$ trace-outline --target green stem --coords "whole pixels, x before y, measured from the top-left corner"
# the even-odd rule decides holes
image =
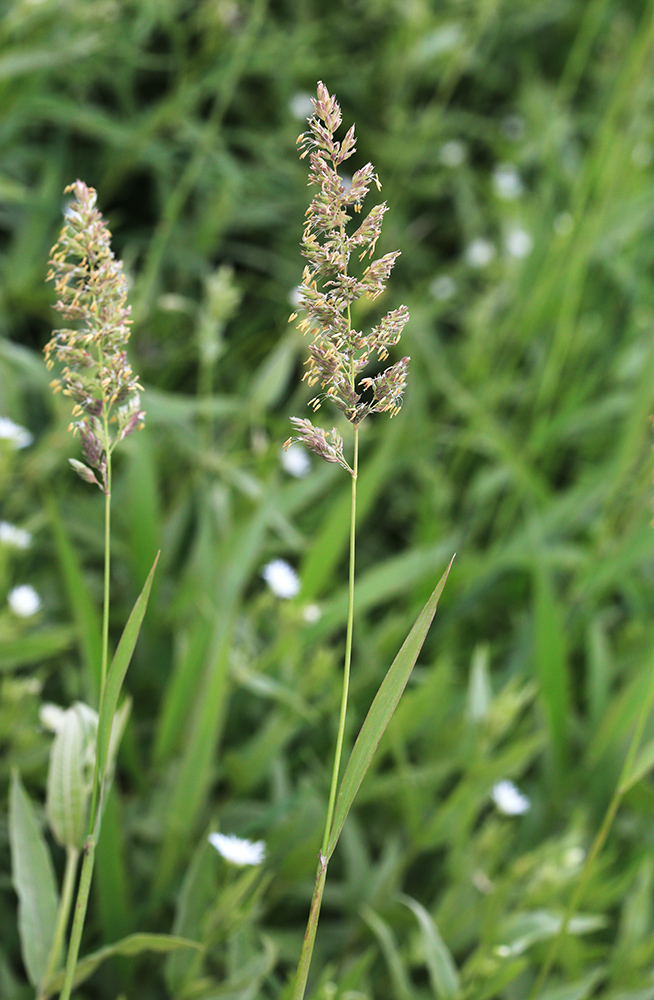
[[[60,995],[60,1000],[69,1000],[72,988],[86,915],[94,865],[95,849],[99,829],[102,789],[104,781],[104,772],[100,770],[99,752],[96,744],[96,749],[91,806],[89,814],[89,830],[84,849],[84,854],[70,939],[62,989]],[[104,699],[108,666],[109,640],[110,564],[111,514],[111,479],[112,475],[111,448],[107,413],[104,422],[105,440],[105,452],[107,464],[105,499],[104,570],[101,676],[99,707],[100,715]]]
[[[66,853],[66,862],[61,897],[58,909],[56,927],[45,973],[42,979],[37,998],[39,1000],[46,995],[47,985],[57,970],[62,950],[66,929],[69,919],[79,855],[79,849],[68,847]]]
[[[326,879],[328,861],[326,856],[334,814],[344,739],[348,695],[352,652],[354,605],[355,555],[356,523],[356,491],[358,471],[358,425],[354,424],[354,451],[351,482],[350,546],[348,590],[348,610],[342,691],[338,730],[327,814],[315,884],[308,921],[292,992],[290,1000],[303,1000],[307,982]]]
[[[600,828],[587,855],[577,886],[572,894],[559,929],[551,944],[543,966],[526,1000],[536,1000],[544,986],[548,976],[556,959],[572,918],[580,904],[587,886],[594,864],[604,845],[618,809],[629,786],[629,780],[641,742],[647,720],[654,701],[654,670],[652,670],[647,691],[616,788],[611,799]]]
[[[80,878],[66,965],[63,984],[59,1000],[69,1000],[71,994],[87,909],[94,862],[95,848],[95,840],[93,836],[89,836],[85,844]]]

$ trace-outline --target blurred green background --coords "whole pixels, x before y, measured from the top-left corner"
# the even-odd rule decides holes
[[[395,1000],[426,997],[525,998],[613,791],[654,664],[654,553],[651,414],[654,400],[654,3],[626,0],[5,0],[0,11],[0,414],[28,429],[35,441],[24,449],[0,439],[0,518],[32,533],[26,550],[0,543],[0,770],[3,806],[11,768],[18,768],[34,800],[42,803],[50,738],[38,722],[41,702],[94,701],[98,669],[103,497],[73,477],[66,458],[79,457],[65,400],[51,395],[41,351],[56,320],[45,278],[47,256],[61,224],[64,186],[78,177],[95,188],[132,286],[132,367],[142,375],[147,425],[118,455],[114,499],[113,630],[117,637],[159,547],[162,555],[146,622],[126,684],[134,704],[103,829],[84,951],[136,930],[178,931],[206,943],[204,956],[110,962],[80,990],[87,998],[282,998],[304,932],[330,777],[343,641],[349,481],[341,469],[312,460],[307,475],[293,476],[280,463],[291,415],[308,416],[301,376],[306,344],[288,319],[303,266],[298,245],[309,194],[295,145],[319,78],[337,97],[359,137],[354,167],[373,160],[389,204],[380,251],[402,250],[385,297],[354,316],[359,326],[404,301],[412,313],[400,349],[412,359],[405,405],[398,418],[369,421],[362,438],[357,601],[350,740],[411,623],[454,551],[458,553],[432,631],[331,864],[309,995],[316,998]],[[646,776],[628,793],[550,982],[552,998],[654,999],[654,789]],[[0,995],[8,1000],[31,996],[21,964],[4,811],[0,820]],[[263,869],[231,870],[206,844],[206,833],[215,828],[268,843]],[[273,595],[260,574],[275,557],[287,560],[299,573],[301,594],[288,602]],[[43,607],[28,619],[12,614],[5,597],[23,583],[36,588]],[[492,798],[502,780],[514,781],[530,807],[513,816]]]

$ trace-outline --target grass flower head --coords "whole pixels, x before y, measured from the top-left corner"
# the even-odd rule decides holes
[[[372,185],[381,186],[372,163],[367,163],[346,180],[339,168],[357,150],[353,125],[340,142],[334,138],[342,120],[340,105],[321,82],[312,101],[314,112],[298,141],[302,158],[309,156],[309,185],[318,188],[308,209],[302,243],[302,253],[308,261],[298,293],[299,306],[306,313],[298,328],[312,336],[305,379],[310,386],[319,386],[321,391],[309,402],[315,411],[329,398],[355,427],[369,414],[387,411],[394,416],[401,407],[409,359],[404,358],[373,377],[360,377],[370,361],[385,361],[398,341],[410,314],[404,304],[388,312],[370,332],[364,333],[351,327],[351,305],[361,298],[375,299],[382,293],[400,251],[373,258],[387,204],[375,205],[356,227],[350,227]],[[307,419],[293,417],[294,426],[298,440],[320,456],[353,472],[343,455],[343,442],[336,430],[328,432],[316,427]],[[359,260],[358,274],[350,273],[350,262]]]
[[[47,367],[52,369],[55,360],[62,364],[61,376],[52,380],[51,387],[74,400],[73,420],[69,428],[79,434],[88,466],[74,460],[70,462],[81,477],[108,492],[107,460],[115,445],[143,425],[144,412],[140,407],[139,384],[127,360],[127,346],[130,330],[130,307],[126,304],[127,284],[120,261],[116,260],[110,246],[111,235],[101,214],[96,207],[96,192],[79,180],[65,189],[74,196],[65,213],[66,221],[51,254],[48,280],[54,280],[57,297],[55,308],[71,325],[55,331],[45,350]]]

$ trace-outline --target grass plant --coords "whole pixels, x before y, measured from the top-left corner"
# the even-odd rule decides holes
[[[654,412],[652,185],[652,3],[619,0],[466,4],[10,2],[0,12],[0,996],[21,1000],[33,994],[19,944],[7,817],[9,797],[26,802],[11,777],[15,769],[32,808],[21,809],[25,842],[46,844],[42,885],[62,886],[68,852],[53,840],[46,807],[52,735],[39,720],[42,704],[98,706],[104,589],[104,492],[64,473],[70,451],[68,400],[51,394],[42,345],[50,338],[52,293],[43,281],[65,185],[79,175],[99,192],[134,305],[130,358],[147,400],[147,431],[131,435],[115,451],[109,645],[115,647],[158,551],[162,550],[127,682],[133,705],[105,800],[79,964],[90,973],[75,989],[86,1000],[289,1000],[323,840],[341,698],[347,621],[351,475],[311,453],[307,471],[294,475],[279,458],[290,414],[304,414],[306,341],[287,318],[301,281],[296,234],[301,231],[307,173],[293,152],[316,80],[338,93],[345,120],[358,122],[353,171],[372,161],[391,209],[384,218],[381,252],[400,246],[389,296],[352,303],[352,328],[368,331],[382,311],[404,301],[411,314],[400,353],[412,356],[402,413],[361,423],[357,477],[357,594],[344,748],[353,745],[383,675],[453,550],[457,559],[419,659],[344,824],[330,865],[306,995],[314,1000],[524,1000],[535,988],[574,895],[583,889],[540,996],[644,1000],[653,990],[652,782],[643,769],[624,788],[621,777],[649,690],[654,639],[651,414]],[[207,842],[209,832],[266,842],[262,865],[234,868]],[[124,960],[137,935],[178,935],[204,946],[153,957],[145,950]],[[263,574],[282,558],[300,586],[295,597],[278,597]],[[591,865],[592,849],[617,788],[621,802]],[[351,467],[351,423],[337,416]],[[645,718],[640,764],[654,732]]]

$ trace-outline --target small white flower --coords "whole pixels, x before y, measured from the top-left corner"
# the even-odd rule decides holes
[[[0,417],[0,439],[4,439],[10,441],[18,449],[24,448],[30,445],[33,440],[33,436],[28,430],[17,424],[8,417]]]
[[[311,117],[314,112],[311,95],[305,92],[296,92],[289,102],[289,109],[291,113],[296,119],[304,121]]]
[[[519,197],[523,192],[523,186],[521,178],[517,171],[512,165],[506,164],[502,164],[497,167],[493,174],[493,185],[498,196],[506,200],[513,200]]]
[[[320,620],[322,612],[318,604],[313,603],[306,606],[303,611],[303,619],[309,624],[313,624]]]
[[[208,838],[210,843],[226,861],[238,866],[253,865],[258,865],[262,863],[265,857],[265,841],[252,842],[246,839],[242,839],[234,835],[226,835],[219,833],[211,833]]]
[[[41,600],[35,589],[29,585],[21,585],[11,590],[8,596],[8,602],[11,609],[17,616],[27,618],[35,614],[41,608]]]
[[[284,470],[294,477],[301,478],[307,475],[311,467],[311,462],[306,449],[299,444],[293,443],[287,449],[283,449],[281,453],[281,463]]]
[[[19,528],[8,522],[4,521],[0,521],[0,543],[9,546],[22,549],[28,548],[31,543],[32,537],[29,532]]]
[[[275,559],[266,565],[262,571],[262,576],[275,596],[285,599],[290,599],[296,596],[300,588],[300,582],[296,572],[285,560],[279,559]]]
[[[296,286],[289,292],[288,299],[289,302],[293,307],[295,309],[301,306],[300,290],[300,286]]]
[[[43,703],[39,710],[39,718],[43,727],[54,733],[58,733],[62,727],[64,719],[65,710],[58,706],[52,703]]]
[[[507,815],[520,815],[526,813],[530,807],[530,800],[518,789],[514,783],[509,780],[503,780],[494,785],[492,792],[492,797],[495,804],[499,811]]]
[[[475,268],[483,268],[489,264],[495,256],[496,251],[493,243],[483,238],[477,238],[471,242],[465,251],[465,256],[468,263]]]
[[[447,275],[439,275],[429,284],[429,290],[433,297],[440,301],[446,301],[452,298],[456,292],[456,284],[453,278]]]
[[[456,139],[452,139],[443,144],[439,152],[439,158],[441,163],[445,166],[453,168],[459,166],[465,161],[467,154],[467,149],[464,143]]]
[[[533,240],[530,234],[525,230],[521,228],[513,228],[507,234],[505,240],[505,245],[508,252],[511,256],[521,259],[527,257],[531,252],[533,248]]]

